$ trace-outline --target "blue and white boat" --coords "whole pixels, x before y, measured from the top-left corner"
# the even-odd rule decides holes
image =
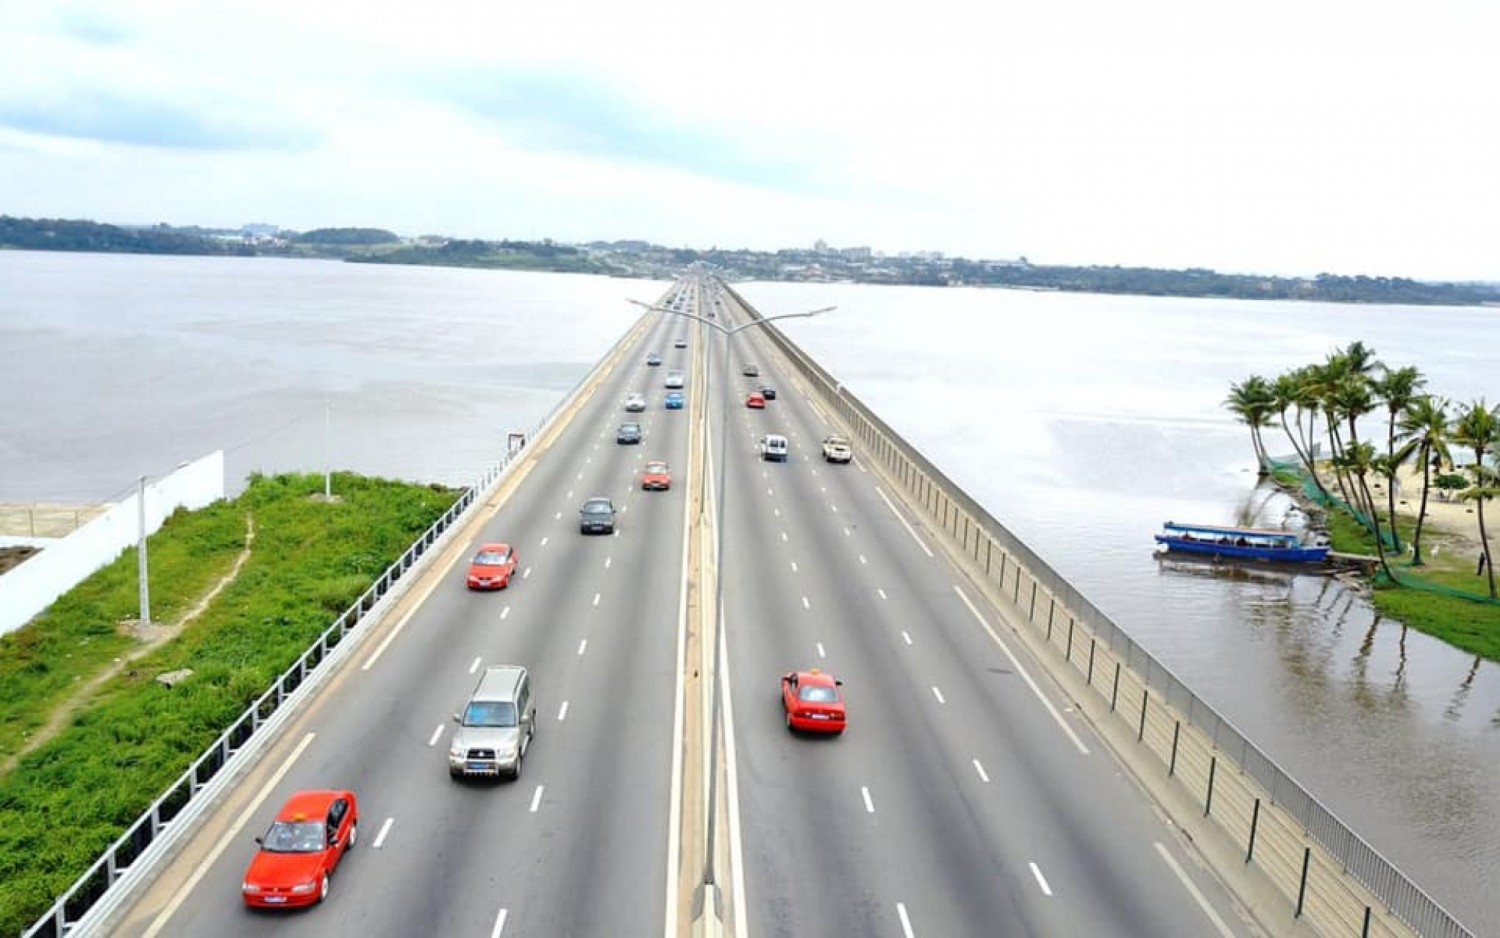
[[[1178,524],[1169,520],[1155,537],[1157,543],[1165,546],[1168,551],[1222,559],[1237,559],[1295,563],[1320,563],[1326,561],[1330,548],[1326,545],[1305,546],[1298,534],[1291,532],[1226,526]]]

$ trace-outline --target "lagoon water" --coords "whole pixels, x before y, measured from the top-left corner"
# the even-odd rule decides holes
[[[1248,433],[1221,408],[1230,383],[1256,373],[1272,377],[1360,338],[1386,363],[1420,367],[1434,392],[1461,401],[1498,393],[1489,364],[1500,336],[1500,310],[1115,297],[1016,291],[764,283],[737,287],[767,315],[837,304],[837,313],[783,324],[785,331],[1353,827],[1478,933],[1500,933],[1500,900],[1488,886],[1500,872],[1500,669],[1375,616],[1362,600],[1327,578],[1269,575],[1228,579],[1156,561],[1150,536],[1164,520],[1281,523],[1289,503],[1257,487]],[[546,414],[638,317],[623,298],[656,299],[663,284],[568,275],[352,265],[329,262],[0,252],[0,501],[108,499],[183,460],[225,447],[233,489],[252,471],[320,470],[327,462],[368,473],[463,484],[499,457],[508,431],[529,428]]]

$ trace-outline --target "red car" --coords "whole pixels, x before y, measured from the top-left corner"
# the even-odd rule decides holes
[[[665,491],[670,489],[671,479],[667,463],[659,461],[652,461],[645,464],[641,485],[643,490],[658,490]]]
[[[347,851],[353,848],[357,839],[358,808],[356,796],[349,790],[312,790],[298,792],[289,798],[264,836],[256,838],[259,849],[243,879],[242,896],[246,905],[261,908],[274,908],[311,905],[321,902],[328,896],[330,876]]]
[[[793,671],[783,676],[781,681],[782,699],[788,729],[827,733],[842,733],[846,727],[846,711],[841,682],[817,668],[806,671]]]
[[[515,571],[517,562],[516,553],[509,545],[502,543],[488,543],[481,546],[472,561],[466,579],[466,586],[471,589],[503,589],[507,587]]]
[[[764,409],[766,406],[766,400],[762,393],[756,392],[749,395],[746,400],[746,407],[754,409]]]

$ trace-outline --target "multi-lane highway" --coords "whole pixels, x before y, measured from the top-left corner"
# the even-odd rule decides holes
[[[692,319],[652,314],[553,442],[506,483],[493,515],[383,633],[365,644],[113,931],[123,935],[659,936],[683,934],[675,821],[680,792],[681,658],[689,629],[687,480],[724,442],[723,557],[727,678],[727,796],[734,804],[726,841],[729,925],[740,935],[1250,935],[1224,890],[1201,869],[1020,646],[1003,647],[979,621],[1000,622],[861,461],[826,467],[817,446],[829,426],[752,328],[734,338],[733,361],[715,360],[712,392],[730,395],[725,426],[703,388],[705,337]],[[335,875],[329,901],[304,913],[251,913],[240,906],[240,882],[258,835],[290,792],[311,787],[352,787],[361,803],[359,842]],[[538,707],[538,730],[517,782],[452,782],[444,759],[454,714],[486,665],[518,663],[530,668]],[[778,676],[814,665],[845,680],[851,727],[841,738],[811,739],[788,734],[780,712]],[[514,544],[519,572],[509,590],[485,595],[464,589],[466,558],[480,541]],[[747,316],[705,278],[674,285],[684,310],[738,323]],[[580,535],[578,504],[601,493],[621,507],[615,536]],[[663,410],[665,373],[689,370],[688,411]],[[675,482],[668,493],[639,490],[645,460],[668,460]],[[754,443],[768,431],[791,438],[788,463],[760,462]],[[716,430],[702,453],[689,451],[689,425],[707,403]],[[744,393],[764,382],[781,391],[763,412],[743,407]],[[637,417],[646,431],[640,446],[616,445],[616,426]],[[646,413],[625,415],[620,404],[632,390],[646,393]],[[740,377],[742,361],[758,363],[759,379]]]

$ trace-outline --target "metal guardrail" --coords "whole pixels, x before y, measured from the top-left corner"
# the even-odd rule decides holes
[[[56,899],[51,909],[22,933],[22,938],[62,938],[70,933],[134,864],[160,859],[146,854],[195,798],[203,792],[287,702],[298,702],[294,694],[349,634],[374,615],[398,582],[474,505],[479,504],[524,449],[524,442],[489,469],[346,609],[293,664],[212,743],[171,786],[148,807],[78,880]],[[585,385],[619,347],[630,339],[631,329],[524,437],[532,440],[578,397]]]
[[[1261,785],[1275,803],[1300,824],[1305,832],[1342,864],[1344,871],[1368,889],[1392,914],[1421,935],[1437,938],[1473,938],[1470,930],[1349,827],[1176,676],[929,461],[771,323],[761,330],[800,371],[821,390],[872,458],[879,460],[988,574],[991,566],[1018,565],[1069,612],[1074,623],[1089,629],[1151,687],[1213,740],[1215,745]],[[724,287],[753,317],[761,315],[726,283]]]

